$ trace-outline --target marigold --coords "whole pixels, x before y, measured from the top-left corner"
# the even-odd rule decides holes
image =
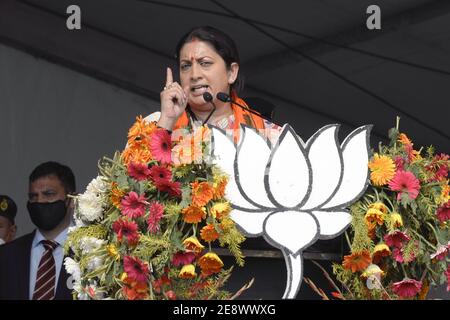
[[[376,152],[373,158],[368,165],[371,171],[371,175],[370,175],[372,182],[375,186],[382,186],[386,184],[394,177],[395,171],[395,165],[392,159],[389,157],[383,155],[379,156]]]
[[[371,259],[369,251],[365,250],[361,251],[363,252],[354,253],[344,256],[344,260],[342,264],[345,269],[348,269],[352,271],[352,272],[356,272],[365,270],[371,263]]]
[[[210,214],[215,218],[220,220],[227,216],[230,211],[231,211],[231,207],[229,203],[230,202],[220,202],[214,204],[210,211]]]
[[[219,238],[219,234],[216,230],[213,224],[208,224],[202,228],[200,232],[201,237],[204,241],[209,242],[215,241],[215,240]]]
[[[196,237],[191,236],[191,237],[186,238],[183,242],[183,244],[185,247],[185,249],[193,252],[198,254],[199,253],[205,248],[198,240]]]
[[[186,279],[191,279],[196,277],[197,275],[195,271],[195,267],[193,264],[189,264],[183,266],[178,276],[179,278]]]
[[[218,255],[212,252],[208,252],[199,259],[199,265],[202,271],[202,275],[205,276],[220,272],[223,266],[224,265],[222,261],[218,256]]]
[[[188,223],[198,223],[202,221],[206,216],[206,209],[203,207],[199,207],[195,205],[190,205],[182,210],[183,217],[185,222]]]
[[[214,192],[214,191],[211,185],[207,182],[200,182],[196,181],[192,183],[191,182],[192,190],[192,203],[197,206],[201,207],[205,205],[213,198]]]
[[[374,208],[369,208],[366,214],[365,215],[365,220],[368,225],[374,225],[378,223],[378,225],[382,225],[384,222],[384,216],[383,212]]]

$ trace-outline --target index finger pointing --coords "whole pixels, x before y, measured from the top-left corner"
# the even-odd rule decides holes
[[[166,83],[166,87],[173,83],[173,77],[172,72],[170,67],[167,67]]]

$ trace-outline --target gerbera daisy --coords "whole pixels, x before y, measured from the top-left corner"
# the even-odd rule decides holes
[[[164,210],[164,206],[158,202],[154,201],[150,203],[149,211],[149,215],[147,221],[148,227],[148,231],[151,233],[155,233],[160,230],[159,229],[159,222],[163,216]]]
[[[138,282],[134,281],[129,284],[130,285],[125,285],[122,287],[123,293],[126,299],[129,300],[143,300],[148,298],[148,285],[144,282]]]
[[[152,156],[149,150],[148,150],[146,146],[140,147],[142,146],[132,146],[126,148],[121,155],[123,162],[127,165],[131,162],[143,163],[147,163],[151,160]]]
[[[381,186],[387,184],[393,177],[395,173],[395,165],[391,158],[386,156],[375,153],[373,159],[369,162],[368,166],[371,171],[371,176],[372,183],[376,186]]]
[[[208,252],[199,259],[199,265],[201,269],[202,273],[203,276],[207,276],[216,273],[220,272],[224,264],[223,263],[221,259],[216,254],[212,252]]]
[[[199,207],[195,205],[190,205],[190,206],[183,209],[182,211],[183,217],[185,222],[190,223],[198,223],[202,221],[206,216],[206,209],[203,207]]]
[[[126,196],[124,198],[121,202],[121,210],[122,214],[128,216],[128,217],[133,219],[134,218],[140,217],[144,215],[146,207],[149,203],[147,202],[144,194],[140,195],[139,196],[136,192],[132,191]]]
[[[123,266],[124,264],[124,270],[126,273],[128,278],[135,281],[140,282],[147,282],[149,273],[149,269],[147,264],[141,261],[139,258],[130,256],[125,256]]]
[[[371,263],[371,259],[370,254],[367,250],[363,250],[362,252],[354,253],[344,256],[344,260],[342,264],[345,268],[350,270],[353,272],[362,271],[366,269]]]
[[[410,279],[406,278],[399,282],[397,282],[392,284],[392,291],[399,296],[404,298],[409,297],[413,297],[419,293],[422,287],[422,283],[423,282],[412,279]]]
[[[165,181],[169,181],[172,179],[172,175],[171,171],[167,168],[161,166],[155,165],[150,167],[150,177],[153,182],[157,185]]]
[[[214,200],[218,200],[223,197],[224,197],[226,188],[228,181],[229,180],[225,177],[221,177],[218,181],[215,181],[213,185],[214,193],[213,198]]]
[[[197,254],[201,252],[204,248],[204,246],[200,243],[196,237],[191,236],[191,237],[186,238],[183,242],[183,246],[184,245],[186,250],[193,252]]]
[[[382,225],[384,222],[384,215],[381,211],[374,208],[369,208],[366,214],[365,215],[365,220],[368,226],[369,225],[374,225],[378,223],[378,225]]]
[[[402,248],[403,244],[403,243],[410,240],[410,237],[405,233],[399,230],[395,230],[395,231],[384,236],[384,240],[386,244],[390,247]]]
[[[399,192],[397,196],[397,200],[400,201],[403,193],[407,193],[411,200],[415,199],[419,195],[420,185],[419,180],[415,177],[413,173],[408,171],[397,171],[393,179],[389,183],[389,188],[393,191]]]
[[[200,207],[205,205],[212,199],[214,194],[214,190],[211,185],[207,182],[200,182],[196,181],[192,183],[191,182],[192,192],[192,203]]]
[[[450,199],[448,202],[437,209],[436,214],[440,222],[444,222],[448,220],[450,220]]]
[[[181,196],[181,184],[180,182],[166,181],[160,181],[160,183],[156,184],[157,189],[162,192],[167,192],[171,197],[175,197],[180,198]]]
[[[112,227],[114,231],[117,235],[118,241],[122,241],[124,236],[126,238],[129,245],[134,245],[138,242],[139,238],[139,235],[137,231],[138,229],[138,225],[133,221],[122,220],[118,220],[113,223]]]
[[[132,144],[138,141],[147,140],[150,135],[157,128],[154,122],[148,122],[143,119],[142,116],[137,116],[135,122],[129,130],[128,135],[128,144]]]
[[[178,252],[173,256],[172,260],[172,264],[175,266],[185,265],[190,264],[195,260],[196,256],[194,252]]]
[[[111,202],[116,208],[120,209],[120,204],[124,195],[125,195],[125,192],[124,192],[118,188],[118,184],[115,182],[113,182],[111,188],[111,192],[110,196]]]
[[[373,208],[380,211],[384,214],[388,213],[388,209],[386,205],[384,203],[380,202],[375,202],[371,204],[370,203],[369,208]]]
[[[149,169],[147,165],[143,163],[130,162],[128,166],[128,172],[129,176],[137,180],[138,181],[147,180],[150,176],[151,171]]]
[[[401,215],[398,213],[395,212],[391,214],[390,213],[389,218],[392,227],[393,226],[394,228],[398,228],[402,226],[403,226],[403,221]]]
[[[215,241],[215,240],[219,238],[219,234],[216,230],[213,224],[208,224],[202,228],[200,232],[201,237],[204,241],[209,242]]]
[[[227,216],[230,211],[231,211],[231,207],[229,203],[230,202],[219,202],[214,204],[210,211],[210,214],[215,218],[220,220]]]
[[[171,162],[171,135],[164,129],[158,129],[151,134],[150,150],[153,158],[162,163],[166,164]]]
[[[372,259],[375,264],[379,262],[382,258],[390,255],[391,253],[390,249],[389,248],[386,244],[382,243],[375,245],[372,255]]]
[[[189,265],[184,265],[179,273],[178,277],[184,279],[191,279],[196,277],[197,275],[195,271],[195,266],[191,264],[187,264]]]
[[[441,245],[437,248],[436,252],[430,255],[431,260],[432,259],[441,260],[445,260],[447,256],[450,251],[450,240],[449,243],[446,245]]]

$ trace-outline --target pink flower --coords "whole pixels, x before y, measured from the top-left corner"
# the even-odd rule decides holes
[[[170,181],[172,178],[172,174],[170,170],[164,167],[163,167],[155,165],[150,168],[150,176],[152,181],[157,185],[165,181]]]
[[[418,195],[420,189],[420,185],[419,181],[412,172],[399,170],[396,173],[393,179],[389,182],[389,186],[392,191],[398,191],[397,200],[400,201],[401,199],[402,193],[407,193],[411,200],[415,199]]]
[[[422,286],[422,282],[412,279],[411,279],[406,278],[399,282],[393,283],[392,288],[393,292],[399,296],[402,297],[412,297],[418,294],[421,290]]]
[[[447,271],[446,270],[445,274],[447,278],[447,291],[450,291],[450,266],[448,266]]]
[[[195,253],[191,252],[178,252],[173,256],[172,263],[175,266],[186,265],[190,264],[194,261],[196,256]]]
[[[144,263],[138,258],[137,257],[125,256],[124,259],[124,270],[127,274],[127,277],[131,279],[132,280],[139,282],[146,282],[148,277],[149,272],[148,265]]]
[[[392,252],[392,255],[397,262],[402,263],[409,263],[415,260],[416,257],[414,253],[412,251],[408,257],[405,257],[404,252],[404,248],[394,248]]]
[[[164,164],[171,162],[171,136],[168,131],[163,129],[155,130],[151,136],[150,149],[154,159]]]
[[[145,195],[138,195],[136,192],[132,191],[126,196],[122,199],[121,204],[121,210],[122,214],[128,216],[128,217],[133,219],[134,218],[140,217],[144,215],[146,207],[148,203],[145,198]]]
[[[128,166],[128,172],[129,176],[137,180],[138,181],[146,180],[149,178],[151,171],[149,170],[147,165],[142,163],[131,162]]]
[[[409,241],[410,237],[405,233],[399,230],[396,230],[392,233],[388,234],[384,236],[384,240],[387,245],[391,247],[401,248],[403,246],[403,242]]]
[[[137,233],[138,228],[137,224],[133,221],[122,220],[118,220],[113,223],[112,227],[114,231],[117,235],[118,240],[121,242],[124,236],[127,240],[128,244],[133,246],[134,245],[138,242],[139,236],[138,231]]]
[[[433,259],[440,260],[444,260],[450,251],[450,240],[449,243],[446,245],[441,245],[438,247],[436,252],[430,255],[430,258]]]
[[[164,209],[163,205],[158,202],[154,201],[150,203],[149,214],[149,216],[147,221],[148,225],[148,231],[152,233],[156,233],[159,229],[159,222],[163,216],[164,210]]]
[[[405,160],[404,158],[400,156],[396,156],[394,159],[394,162],[397,170],[404,170],[404,166],[406,161]]]
[[[448,161],[449,159],[449,155],[445,154],[439,154],[441,155],[437,155],[433,158],[433,162],[429,165],[426,168],[433,173],[432,177],[429,180],[429,182],[437,181],[441,181],[447,179],[449,168],[447,164],[442,162]],[[436,162],[441,161],[440,165]]]
[[[450,219],[450,199],[449,201],[437,209],[437,210],[436,214],[440,222],[444,222]]]

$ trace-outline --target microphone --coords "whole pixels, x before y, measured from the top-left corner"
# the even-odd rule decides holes
[[[213,101],[213,96],[208,92],[204,92],[203,95],[203,99],[207,102],[211,103],[213,107],[213,109],[206,119],[203,121],[202,126],[206,124],[212,115],[216,110],[216,107],[214,102]]]
[[[279,125],[276,123],[272,120],[245,106],[240,104],[235,101],[231,99],[230,95],[227,94],[223,92],[218,92],[216,96],[218,100],[219,100],[223,102],[230,102],[251,113],[274,124]]]

